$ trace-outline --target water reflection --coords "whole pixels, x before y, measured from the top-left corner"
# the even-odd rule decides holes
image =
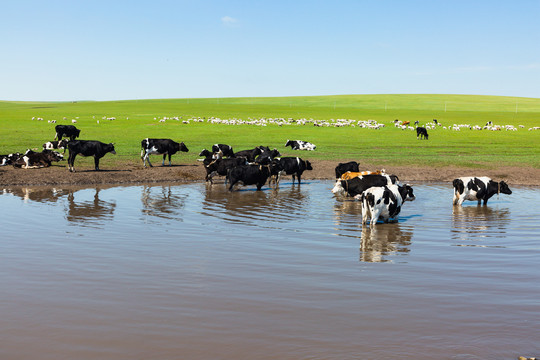
[[[43,203],[54,202],[58,201],[61,197],[65,196],[68,192],[67,190],[54,188],[33,188],[23,187],[19,188],[4,189],[3,194],[11,194],[20,197],[24,202],[33,201]]]
[[[451,230],[452,238],[456,240],[472,240],[477,238],[494,237],[505,237],[510,221],[511,212],[508,208],[500,209],[494,208],[487,206],[454,206],[452,214],[452,228]]]
[[[293,186],[287,189],[274,189],[268,188],[261,191],[256,191],[248,188],[230,192],[225,187],[217,186],[207,187],[202,205],[204,215],[221,218],[226,221],[251,225],[257,225],[256,221],[271,222],[296,221],[300,218],[308,216],[305,210],[309,203],[309,197],[305,191],[302,191],[300,186]]]
[[[67,200],[66,219],[70,222],[85,225],[98,224],[106,220],[112,220],[116,206],[116,201],[104,201],[99,198],[100,188],[94,188],[95,193],[92,200],[82,200],[76,201],[76,193],[83,197],[82,190],[76,191],[72,190],[68,190]]]
[[[181,211],[184,208],[186,199],[188,195],[175,193],[174,189],[180,189],[179,187],[163,186],[147,186],[145,185],[142,190],[141,195],[141,201],[142,205],[141,212],[145,215],[153,216],[166,219],[174,219],[182,222]]]
[[[403,254],[408,254],[410,251],[411,240],[413,232],[409,230],[405,230],[401,228],[400,224],[397,223],[393,224],[378,225],[371,227],[364,226],[361,233],[360,252],[360,261],[367,262],[384,262],[391,261],[385,256]]]

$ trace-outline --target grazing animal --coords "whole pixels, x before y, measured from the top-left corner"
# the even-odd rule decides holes
[[[375,186],[383,186],[387,185],[396,184],[399,180],[397,176],[393,175],[363,175],[365,176],[356,177],[349,180],[338,180],[332,190],[332,193],[337,194],[344,194],[348,196],[355,196],[360,194],[369,188]]]
[[[428,140],[428,133],[426,128],[424,127],[417,127],[416,129],[417,135],[417,139],[421,139],[423,138],[427,140]]]
[[[238,158],[220,158],[214,159],[211,157],[207,157],[203,162],[206,171],[206,175],[205,180],[208,182],[213,183],[213,176],[218,175],[223,176],[227,176],[229,169],[238,166],[244,165],[247,163],[245,158],[240,157]]]
[[[54,141],[50,141],[42,145],[43,149],[44,150],[63,149],[65,153],[65,151],[67,148],[67,144],[69,141],[69,139],[62,139],[64,140]]]
[[[301,184],[301,177],[304,171],[309,170],[313,170],[311,163],[298,157],[282,157],[278,161],[282,170],[279,172],[276,183],[279,184],[280,179],[283,174],[288,175],[292,175],[293,185],[295,181],[295,177],[298,178],[298,184]]]
[[[54,140],[62,140],[63,137],[67,137],[71,140],[75,140],[76,138],[80,136],[80,132],[81,130],[76,128],[74,125],[56,125],[55,128],[56,134]]]
[[[410,121],[404,121],[400,124],[403,126],[409,125],[410,123]]]
[[[106,144],[99,141],[87,140],[77,140],[75,141],[70,141],[67,146],[69,151],[68,164],[68,168],[70,172],[75,172],[74,165],[74,161],[77,155],[86,156],[93,156],[95,164],[95,170],[99,172],[99,160],[108,153],[116,154],[113,143]]]
[[[299,140],[287,140],[285,147],[289,146],[294,150],[307,150],[312,151],[316,149],[316,145],[313,144],[305,141]]]
[[[510,195],[512,192],[508,186],[504,181],[496,182],[487,177],[461,177],[453,180],[454,193],[453,200],[453,204],[461,206],[465,200],[473,201],[477,201],[479,206],[483,199],[483,205],[486,205],[488,201],[493,195],[501,193]]]
[[[362,223],[363,225],[367,224],[368,217],[371,219],[370,224],[373,227],[380,218],[386,223],[391,219],[397,222],[400,211],[402,206],[405,201],[411,201],[415,200],[412,187],[408,184],[403,186],[395,185],[388,185],[381,187],[372,187],[366,190],[360,195],[355,196],[355,198],[359,198],[362,202]]]
[[[41,152],[27,151],[26,153],[13,162],[13,166],[28,169],[32,168],[36,168],[49,167],[53,161],[57,162],[63,160],[63,155],[53,151],[49,150],[44,150]]]
[[[214,144],[212,147],[212,152],[217,153],[220,151],[222,152],[223,156],[228,157],[235,157],[235,155],[232,147],[228,145],[224,144]]]
[[[13,153],[5,155],[0,155],[0,166],[4,166],[12,164],[18,159],[21,157],[21,154],[17,152],[18,153]]]
[[[228,171],[227,178],[230,184],[228,190],[232,192],[234,185],[240,182],[244,185],[256,185],[258,191],[260,190],[270,176],[272,172],[272,167],[276,164],[272,162],[266,165],[258,164],[251,164],[236,166],[232,168]]]
[[[342,175],[343,174],[347,172],[359,172],[359,163],[358,163],[354,161],[350,161],[352,162],[343,163],[339,163],[336,167],[335,169],[336,179],[339,179]]]
[[[178,143],[170,139],[153,139],[147,138],[141,141],[141,158],[143,162],[143,166],[146,167],[146,161],[152,168],[152,165],[149,159],[149,155],[154,154],[162,154],[163,156],[162,166],[164,166],[166,156],[168,155],[169,162],[169,166],[171,166],[171,156],[179,151],[185,152],[189,151],[184,142]]]

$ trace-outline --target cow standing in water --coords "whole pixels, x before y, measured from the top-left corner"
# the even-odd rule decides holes
[[[453,180],[454,193],[453,204],[461,206],[465,200],[473,201],[477,201],[479,206],[483,199],[483,205],[486,205],[488,201],[493,195],[501,193],[510,195],[512,192],[504,181],[496,182],[487,177],[461,177]]]

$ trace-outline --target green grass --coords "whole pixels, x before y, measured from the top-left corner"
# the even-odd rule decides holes
[[[188,154],[176,155],[177,162],[194,160],[202,148],[208,148],[216,142],[231,144],[236,151],[264,145],[277,148],[285,155],[299,155],[305,158],[337,160],[349,159],[383,165],[458,166],[494,168],[500,166],[540,167],[540,131],[527,131],[529,127],[540,126],[540,99],[508,97],[457,95],[349,95],[335,96],[256,98],[174,99],[95,102],[0,102],[1,154],[33,148],[40,148],[43,143],[54,138],[54,125],[46,121],[56,119],[58,124],[71,124],[71,119],[77,119],[77,126],[81,131],[81,139],[91,139],[114,143],[118,154],[113,163],[138,161],[140,154],[140,142],[144,137],[167,138],[185,142],[190,149]],[[326,120],[335,119],[374,120],[387,125],[384,129],[376,130],[346,127],[340,128],[322,128],[311,125],[269,126],[264,127],[251,125],[233,126],[192,122],[188,124],[172,120],[160,124],[156,119],[165,117],[179,116],[184,120],[194,117],[218,117],[222,119],[283,118]],[[488,121],[501,125],[526,126],[518,131],[476,131],[464,130],[457,132],[440,128],[430,131],[430,141],[417,141],[415,132],[395,128],[391,122],[395,119],[430,123],[435,117],[444,125],[460,124],[483,125]],[[316,152],[294,152],[283,147],[287,139],[301,139],[316,143]],[[101,120],[105,117],[116,117],[115,121]],[[45,121],[30,120],[41,116]]]

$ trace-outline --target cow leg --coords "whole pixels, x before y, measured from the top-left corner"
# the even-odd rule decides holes
[[[76,153],[74,153],[71,151],[70,151],[68,159],[68,168],[70,172],[75,172],[74,165],[74,161],[76,157]]]
[[[295,178],[295,174],[292,174],[292,178],[293,182],[292,182],[294,186]]]
[[[163,157],[162,166],[164,166],[165,161],[167,154],[163,154]]]
[[[169,164],[169,166],[172,166],[171,159],[171,154],[168,154]]]
[[[301,175],[299,172],[297,175],[298,181],[299,186],[301,183]]]
[[[94,156],[95,168],[96,171],[99,171],[99,158],[96,156]]]

